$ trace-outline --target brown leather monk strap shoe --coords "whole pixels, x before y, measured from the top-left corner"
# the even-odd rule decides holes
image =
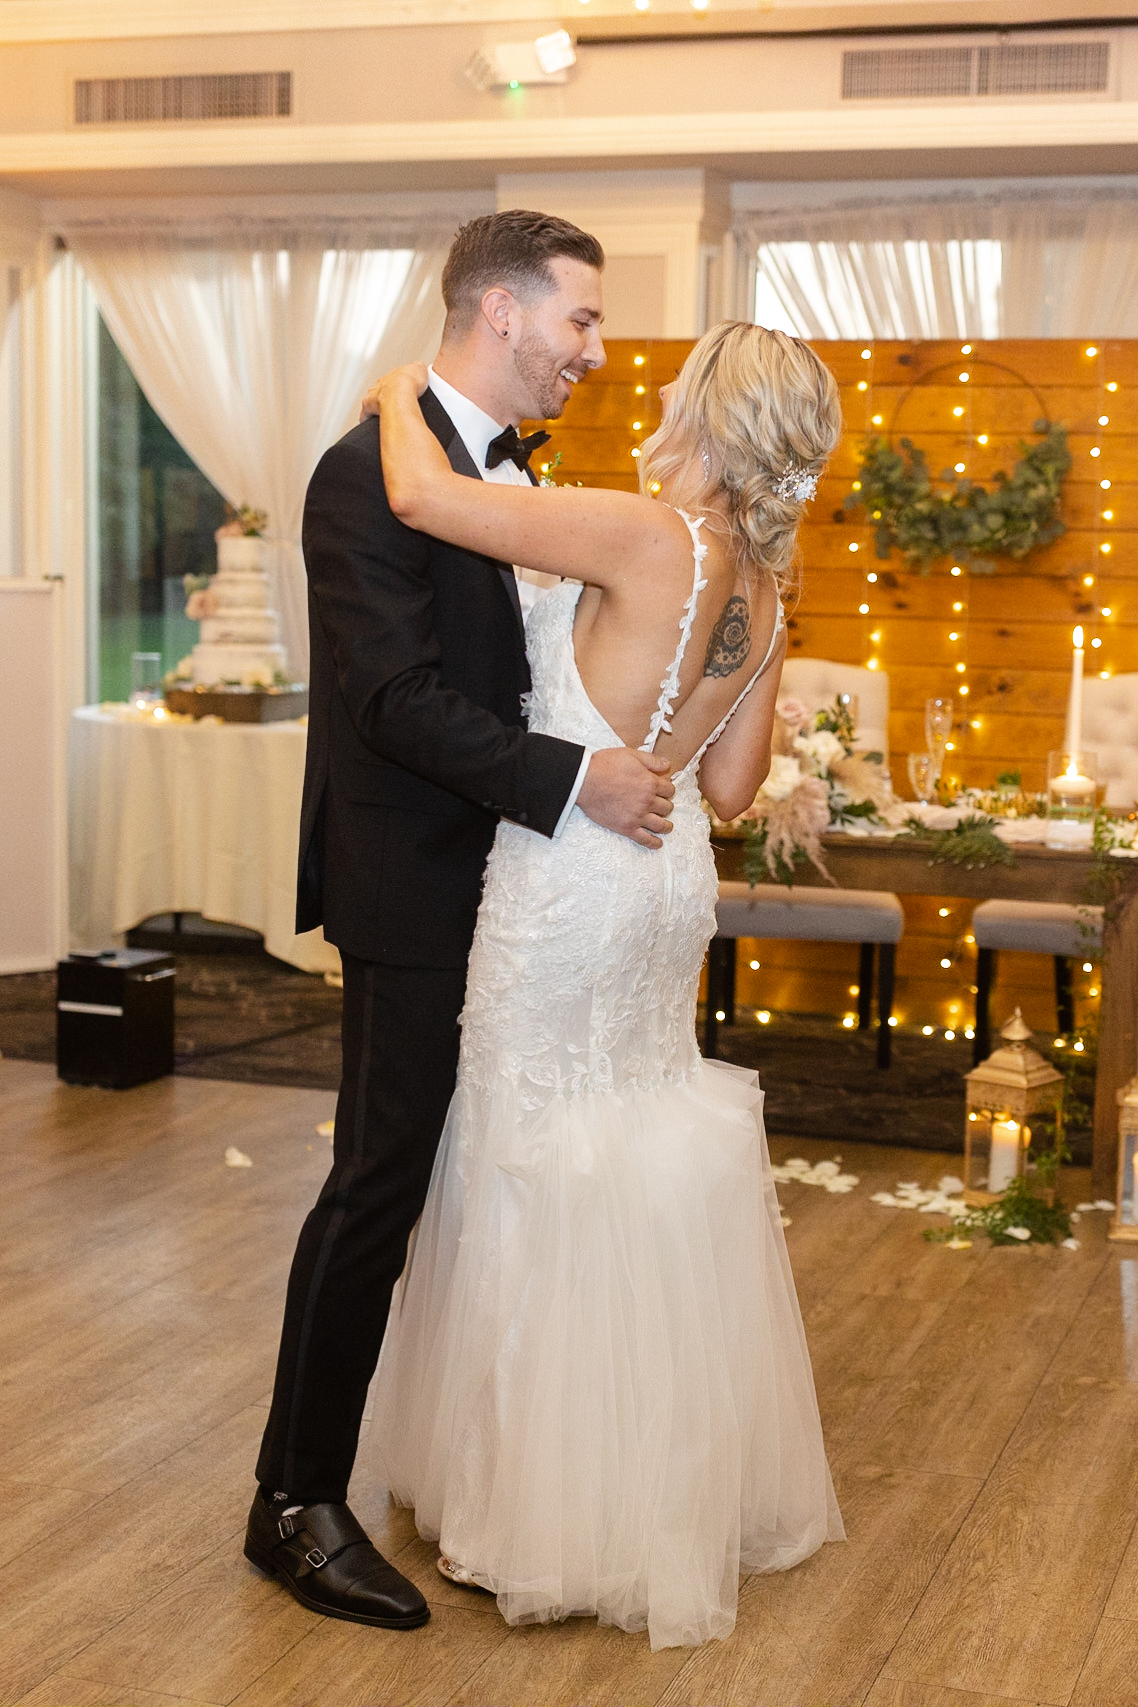
[[[431,1613],[420,1591],[377,1551],[346,1504],[317,1503],[277,1517],[258,1491],[249,1515],[244,1554],[256,1567],[270,1575],[278,1575],[302,1606],[327,1616],[384,1628],[409,1629],[426,1622]]]

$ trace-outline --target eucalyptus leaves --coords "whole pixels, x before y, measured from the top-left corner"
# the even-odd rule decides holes
[[[1042,420],[1035,422],[1036,444],[1021,443],[1022,454],[1011,474],[998,470],[990,490],[951,470],[943,471],[937,486],[929,472],[925,452],[903,437],[897,450],[883,434],[867,438],[858,480],[834,518],[841,522],[845,513],[862,507],[875,524],[875,555],[884,560],[896,549],[910,566],[926,574],[936,560],[949,556],[969,564],[974,572],[993,573],[998,555],[1019,560],[1038,547],[1051,543],[1066,531],[1058,513],[1062,482],[1071,465],[1065,427]]]

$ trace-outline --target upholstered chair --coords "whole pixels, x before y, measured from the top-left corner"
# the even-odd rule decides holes
[[[896,945],[903,933],[903,908],[895,895],[885,892],[848,890],[721,882],[716,912],[717,932],[711,943],[708,962],[704,1052],[708,1058],[716,1057],[719,1023],[734,1024],[735,1009],[736,947],[739,937],[859,943],[858,1027],[863,1030],[871,1026],[875,951],[877,956],[877,1065],[884,1069],[891,1064],[892,1031],[889,1022],[892,1011]]]

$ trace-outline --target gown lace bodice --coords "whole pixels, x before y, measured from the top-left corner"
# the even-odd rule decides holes
[[[599,827],[575,808],[560,839],[544,843],[530,831],[503,821],[491,856],[469,973],[463,1027],[463,1078],[484,1085],[489,1071],[510,1074],[528,1107],[537,1108],[549,1095],[681,1083],[698,1065],[694,1019],[696,982],[714,924],[717,878],[697,780],[699,762],[768,665],[781,624],[781,613],[765,656],[727,712],[676,777],[672,830],[659,850],[648,849]],[[581,583],[565,582],[537,600],[526,632],[533,691],[527,697],[529,728],[597,749],[624,745],[586,693],[575,659],[573,628]],[[693,585],[681,617],[677,649],[663,678],[643,750],[652,750],[661,732],[668,731],[700,594],[706,586],[701,521],[684,517],[693,541]]]

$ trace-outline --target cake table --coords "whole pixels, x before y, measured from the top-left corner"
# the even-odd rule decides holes
[[[299,817],[307,731],[300,721],[259,724],[159,721],[100,707],[84,707],[73,714],[70,733],[70,895],[72,946],[102,948],[149,916],[171,912],[198,912],[208,918],[261,931],[270,954],[312,973],[339,969],[339,955],[318,930],[298,937],[293,930]]]

